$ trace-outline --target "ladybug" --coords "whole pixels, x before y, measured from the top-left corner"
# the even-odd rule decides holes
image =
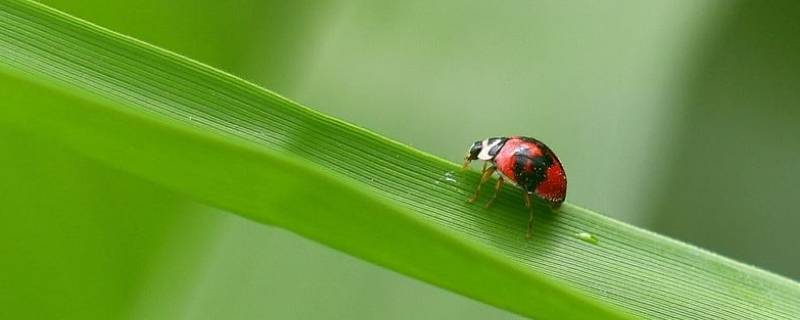
[[[559,207],[564,201],[566,194],[567,181],[565,172],[561,163],[552,150],[539,140],[533,138],[521,136],[512,136],[510,137],[496,137],[474,142],[465,157],[463,168],[467,169],[472,160],[483,160],[484,162],[480,181],[474,195],[468,199],[469,204],[475,202],[478,198],[482,185],[488,181],[496,170],[501,174],[494,187],[495,193],[486,204],[487,209],[495,199],[505,180],[508,180],[522,189],[525,206],[530,210],[526,237],[530,238],[533,219],[533,210],[530,198],[534,195],[543,200],[553,208]]]

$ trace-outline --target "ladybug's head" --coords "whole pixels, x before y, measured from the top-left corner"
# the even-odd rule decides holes
[[[508,138],[500,137],[496,137],[478,141],[473,143],[465,157],[464,168],[468,166],[471,161],[476,160],[481,160],[488,161],[493,160]]]

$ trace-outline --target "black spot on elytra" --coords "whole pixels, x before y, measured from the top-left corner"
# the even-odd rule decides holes
[[[535,190],[536,186],[544,180],[546,176],[546,170],[552,163],[552,159],[547,156],[541,156],[529,157],[527,150],[522,149],[514,153],[514,167],[515,179],[520,187],[527,192],[531,192]],[[526,166],[530,168],[530,170],[526,170]]]

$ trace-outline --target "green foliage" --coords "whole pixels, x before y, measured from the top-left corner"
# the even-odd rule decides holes
[[[548,213],[544,206],[537,206],[535,234],[531,240],[524,240],[525,213],[516,190],[505,188],[492,209],[464,203],[476,182],[476,174],[459,172],[458,166],[354,126],[306,109],[291,101],[219,71],[28,2],[4,2],[0,6],[0,63],[4,71],[2,86],[17,89],[0,92],[3,103],[1,125],[59,143],[105,165],[144,178],[157,185],[263,223],[274,224],[366,260],[520,314],[543,319],[620,319],[632,316],[671,319],[728,319],[749,318],[792,319],[800,316],[799,287],[797,283],[621,223],[566,203],[559,213]]]

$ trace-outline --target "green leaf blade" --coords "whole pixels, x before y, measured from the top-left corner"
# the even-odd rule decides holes
[[[12,79],[29,77],[49,84],[37,87],[40,94],[52,87],[78,94],[82,98],[59,96],[76,106],[24,111],[18,104],[4,110],[9,118],[37,121],[32,127],[96,159],[261,222],[275,224],[354,255],[514,312],[541,319],[619,319],[632,315],[655,319],[792,319],[800,317],[800,286],[795,282],[600,216],[567,203],[556,215],[538,206],[533,240],[523,239],[527,217],[517,190],[506,188],[491,209],[464,203],[478,179],[475,173],[460,173],[456,165],[308,109],[275,94],[208,67],[29,2],[0,2],[0,63]],[[283,193],[308,192],[308,202],[282,202]],[[603,239],[596,244],[585,243],[573,235],[584,231]],[[6,101],[25,102],[22,93],[5,93]]]

